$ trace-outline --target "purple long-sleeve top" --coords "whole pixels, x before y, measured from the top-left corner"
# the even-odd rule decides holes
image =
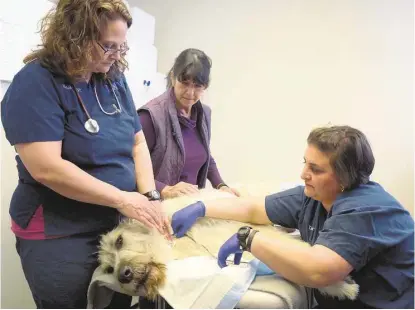
[[[200,170],[205,163],[208,157],[207,151],[202,143],[201,136],[196,127],[195,113],[191,113],[193,118],[189,119],[178,113],[178,118],[182,132],[183,141],[185,150],[185,160],[183,169],[180,176],[180,181],[196,185],[198,184],[198,174]],[[140,111],[139,116],[142,127],[147,143],[149,149],[151,153],[156,143],[156,136],[154,126],[150,114],[146,111]],[[215,189],[223,181],[218,170],[216,163],[212,156],[211,157],[207,178]],[[156,188],[158,191],[162,191],[166,185],[175,185],[173,184],[166,184],[155,179],[156,183]]]

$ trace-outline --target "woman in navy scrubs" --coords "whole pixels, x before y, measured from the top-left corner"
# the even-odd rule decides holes
[[[409,308],[414,309],[414,220],[398,201],[388,193],[377,183],[369,180],[375,161],[369,142],[362,132],[348,126],[335,126],[313,129],[307,140],[308,144],[304,156],[304,168],[301,175],[305,185],[264,197],[256,198],[233,198],[211,201],[205,205],[200,202],[191,205],[175,213],[172,219],[172,227],[179,238],[191,227],[198,217],[206,216],[236,220],[243,222],[262,224],[275,224],[290,228],[296,228],[300,231],[302,239],[312,245],[296,244],[283,238],[272,239],[247,226],[242,227],[224,243],[219,252],[218,262],[221,267],[226,266],[226,260],[230,254],[235,254],[235,264],[239,262],[243,251],[248,251],[285,278],[295,283],[313,288],[334,284],[350,275],[360,285],[360,291],[356,300],[341,300],[322,295],[318,290],[312,290],[319,308]]]
[[[168,221],[161,211],[158,192],[156,190],[149,153],[129,88],[123,74],[126,63],[123,57],[127,51],[126,34],[132,23],[132,18],[122,0],[60,0],[56,9],[47,15],[43,21],[41,30],[43,45],[24,59],[26,65],[16,74],[2,102],[1,116],[7,139],[15,147],[19,182],[11,200],[10,211],[13,231],[17,240],[16,247],[19,254],[25,275],[38,308],[85,308],[88,286],[93,272],[97,265],[96,254],[100,235],[115,227],[121,215],[139,220],[147,226],[156,228],[168,237]],[[117,294],[111,307],[129,307],[130,297]]]

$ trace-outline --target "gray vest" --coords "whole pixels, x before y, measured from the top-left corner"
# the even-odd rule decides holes
[[[185,158],[185,152],[183,139],[175,102],[175,98],[172,88],[154,99],[138,109],[138,113],[142,110],[148,111],[151,117],[154,127],[156,139],[156,143],[150,154],[152,162],[155,179],[168,185],[176,185],[180,180],[180,176],[184,166]],[[209,149],[211,132],[210,128],[211,122],[211,109],[199,101],[194,106],[197,113],[197,128],[202,138],[202,142],[206,149],[208,154],[208,159],[199,171],[198,180],[198,188],[204,188],[205,186],[211,157]]]

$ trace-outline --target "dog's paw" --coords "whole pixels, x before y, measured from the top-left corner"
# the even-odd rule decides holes
[[[356,299],[359,293],[359,285],[349,276],[344,280],[329,286],[317,289],[324,295],[333,296],[331,297],[336,297],[341,300],[347,299],[354,300]]]

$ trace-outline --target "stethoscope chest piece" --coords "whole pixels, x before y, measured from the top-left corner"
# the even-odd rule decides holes
[[[99,131],[99,126],[96,120],[90,118],[85,122],[84,126],[87,131],[92,134],[97,134]]]
[[[84,125],[85,129],[90,133],[93,134],[97,134],[99,131],[99,126],[97,121],[91,118],[91,117],[87,110],[83,101],[78,92],[77,88],[73,85],[72,86],[76,94],[78,101],[82,108],[88,118]],[[99,99],[98,96],[95,84],[93,86],[96,99],[101,110],[101,111],[107,115],[111,115],[118,114],[122,112],[122,109],[119,101],[112,85],[110,83],[109,85],[116,100],[118,107],[114,104],[113,105],[115,109],[113,112],[106,112],[102,107]]]

